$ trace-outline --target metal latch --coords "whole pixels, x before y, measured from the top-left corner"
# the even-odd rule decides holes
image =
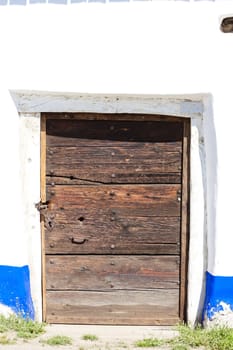
[[[40,213],[42,217],[44,222],[44,226],[50,231],[52,231],[54,224],[53,220],[54,218],[54,214],[50,212],[49,211],[48,204],[49,206],[49,201],[44,202],[40,201],[41,202],[36,203],[35,206]]]
[[[36,202],[35,206],[38,211],[41,212],[48,209],[48,205],[49,203],[48,201],[44,202],[41,201],[37,203]]]

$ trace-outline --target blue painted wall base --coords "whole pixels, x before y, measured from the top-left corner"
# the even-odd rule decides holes
[[[5,266],[0,266],[0,303],[9,307],[17,314],[25,318],[34,319],[35,314],[32,300],[31,296],[30,283],[30,275],[28,266],[19,267]]]
[[[203,319],[205,315],[211,320],[217,312],[223,311],[223,305],[220,303],[224,303],[228,305],[233,312],[233,277],[229,277],[215,276],[207,272],[206,275],[206,294],[203,313]]]

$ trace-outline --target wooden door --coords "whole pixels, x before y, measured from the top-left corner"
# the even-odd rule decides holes
[[[42,179],[46,179],[46,183],[42,181],[42,206],[44,257],[44,319],[51,323],[93,324],[166,325],[174,324],[184,317],[185,303],[187,220],[188,125],[186,119],[162,118],[153,116],[127,115],[92,115],[78,114],[67,116],[55,114],[47,114],[42,120]]]

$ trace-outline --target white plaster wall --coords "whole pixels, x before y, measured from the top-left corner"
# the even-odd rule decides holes
[[[198,226],[206,221],[208,232],[208,271],[216,275],[233,276],[232,251],[233,236],[231,225],[231,200],[233,193],[230,156],[231,138],[233,122],[233,94],[231,84],[233,77],[233,34],[222,34],[219,29],[221,16],[233,14],[233,1],[221,1],[216,2],[206,1],[195,2],[165,1],[97,4],[57,5],[32,5],[24,7],[0,7],[1,54],[0,59],[0,112],[2,124],[0,143],[1,165],[0,180],[2,185],[0,209],[1,215],[0,264],[18,265],[29,264],[32,258],[27,248],[38,241],[38,231],[36,238],[27,234],[24,212],[19,180],[20,167],[18,131],[19,120],[16,108],[9,94],[9,89],[41,90],[46,91],[67,91],[95,93],[148,94],[162,95],[208,93],[212,95],[212,103],[206,102],[203,125],[204,135],[199,135],[200,130],[194,122],[192,131],[199,138],[204,136],[205,145],[199,149],[203,156],[193,153],[193,164],[199,164],[192,170],[201,183],[207,178],[209,186],[205,189],[209,200],[205,202],[204,196],[197,191],[192,200],[200,202],[200,213],[196,213],[191,224]],[[196,290],[200,293],[200,285],[195,282],[195,275],[202,279],[201,271],[189,275],[189,285],[194,296]],[[200,252],[197,244],[192,253],[192,259],[197,259],[197,269],[202,270],[205,263],[203,254],[200,262]],[[197,298],[190,307],[190,320],[194,321],[199,306]],[[33,285],[34,299],[39,306],[39,285]],[[207,154],[209,160],[204,172],[199,163]],[[31,149],[28,157],[33,161],[38,154]],[[208,207],[208,216],[204,217],[203,207]],[[38,265],[41,258],[37,255]],[[30,160],[26,167],[30,169]],[[36,178],[39,174],[30,174]],[[202,251],[206,242],[202,242]],[[32,227],[34,218],[32,213]]]
[[[28,113],[20,114],[19,123],[20,121],[19,130],[20,137],[19,148],[20,170],[20,175],[22,195],[21,194],[22,202],[23,232],[27,239],[25,246],[27,250],[27,259],[26,264],[28,264],[30,268],[31,286],[31,291],[36,317],[40,321],[42,317],[42,301],[41,278],[41,252],[42,250],[41,245],[40,214],[34,205],[40,201],[40,113],[36,113],[32,114]]]
[[[19,157],[19,134],[18,132],[19,120],[17,112],[8,91],[1,86],[0,91],[0,104],[1,126],[0,146],[1,168],[0,174],[1,190],[0,210],[1,222],[0,245],[0,265],[5,265],[20,266],[26,264],[28,260],[27,235],[23,228],[23,211],[21,191],[20,173],[19,166],[20,162]]]

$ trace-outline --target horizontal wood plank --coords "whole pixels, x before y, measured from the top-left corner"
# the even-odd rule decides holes
[[[175,289],[160,289],[151,291],[121,291],[101,292],[79,291],[46,291],[47,311],[46,321],[52,323],[89,324],[109,324],[151,325],[170,325],[175,324],[179,321],[178,312],[179,290]]]
[[[46,255],[46,288],[54,290],[86,290],[93,291],[97,290],[101,291],[114,290],[138,290],[167,288],[168,289],[175,289],[179,288],[179,256],[102,256],[84,256],[72,255],[66,256]]]
[[[173,142],[182,140],[182,135],[183,127],[181,122],[173,122],[173,123],[161,121],[131,121],[109,120],[77,120],[55,119],[48,119],[46,123],[47,145],[50,146],[74,145],[74,140],[80,139],[88,141],[91,140],[101,140],[124,141],[153,142],[155,141],[160,142]]]
[[[135,216],[129,217],[116,215],[115,211],[107,213],[101,212],[97,207],[95,211],[75,210],[60,210],[54,211],[48,214],[50,218],[50,225],[47,225],[46,233],[46,246],[45,244],[46,253],[71,254],[121,254],[129,253],[136,254],[179,254],[180,230],[180,217],[139,217]],[[72,240],[83,240],[83,243],[79,244],[72,243]]]
[[[166,174],[152,173],[150,168],[147,174],[144,169],[143,174],[133,171],[136,169],[133,169],[131,174],[127,173],[129,172],[124,173],[124,169],[116,168],[114,173],[114,177],[112,177],[112,174],[105,173],[101,173],[100,169],[96,171],[95,167],[90,167],[88,173],[82,172],[80,169],[78,176],[80,177],[76,177],[72,174],[75,172],[71,171],[67,174],[58,175],[57,172],[52,171],[52,175],[46,175],[46,185],[80,185],[91,184],[95,183],[96,185],[101,184],[151,184],[181,184],[181,173],[172,173]]]
[[[52,186],[47,188],[51,198],[49,209],[46,213],[46,253],[74,254],[116,254],[120,253],[125,254],[129,251],[134,254],[177,254],[179,250],[180,216],[179,185],[139,185],[135,186],[126,185],[122,186]]]
[[[50,239],[46,246],[45,250],[46,254],[59,254],[63,255],[68,254],[94,254],[92,255],[105,254],[113,255],[120,254],[130,254],[165,255],[176,255],[180,254],[180,243],[174,244],[164,244],[160,243],[156,244],[147,243],[135,244],[134,247],[130,246],[127,241],[123,244],[119,244],[122,242],[116,244],[112,244],[112,242],[105,242],[104,244],[96,246],[88,244],[83,237],[77,236],[79,237],[72,237],[68,243],[68,239],[64,241],[60,240],[58,241]],[[70,244],[73,242],[85,242],[85,244],[76,243]],[[61,245],[64,242],[63,246]]]
[[[97,121],[102,120],[106,120],[131,121],[129,122],[136,121],[160,121],[165,122],[174,123],[180,122],[182,125],[185,119],[182,117],[154,114],[129,113],[100,113],[78,112],[68,112],[62,113],[50,112],[46,114],[46,120],[52,119],[81,120],[93,120]]]
[[[154,155],[155,154],[159,155],[163,153],[173,153],[182,152],[182,140],[172,141],[167,142],[163,141],[156,141],[151,142],[143,141],[123,141],[104,139],[103,140],[93,139],[88,140],[81,138],[77,138],[73,144],[64,144],[47,145],[46,150],[47,156],[52,156],[57,152],[59,148],[63,148],[67,150],[71,150],[76,148],[79,149],[83,148],[82,152],[92,152],[94,157],[97,149],[103,154],[105,147],[105,155],[109,156],[109,152],[112,157],[123,156],[127,156],[131,155],[132,158],[137,158],[142,153]],[[110,153],[115,152],[114,156]],[[137,155],[136,151],[140,153]]]
[[[84,166],[76,164],[72,167],[67,166],[66,170],[63,166],[58,166],[58,165],[51,167],[50,165],[47,169],[49,174],[50,170],[53,177],[53,181],[49,183],[61,184],[60,180],[61,178],[66,179],[65,184],[75,185],[75,181],[73,180],[78,180],[80,184],[96,183],[97,184],[139,184],[176,183],[181,184],[181,173],[159,173],[152,167],[154,166],[149,164],[145,165],[135,166],[130,165],[122,166],[113,163],[110,167],[105,164],[100,164],[86,165]]]
[[[88,217],[88,210],[92,211],[97,209],[106,211],[107,207],[109,212],[115,211],[116,215],[125,214],[123,215],[146,216],[180,216],[180,196],[181,186],[176,184],[174,185],[139,185],[135,186],[131,185],[117,186],[118,185],[80,186],[47,186],[47,201],[49,201],[49,210],[79,209],[80,211],[85,209]]]
[[[181,182],[181,152],[175,150],[168,152],[162,150],[157,152],[149,147],[132,148],[102,147],[97,148],[93,147],[50,147],[47,152],[47,164],[46,166],[47,176],[53,176],[56,184],[56,178],[59,177],[67,178],[71,180],[75,179],[79,179],[83,181],[95,181],[105,183],[152,183],[161,182],[162,178],[166,181],[170,177],[175,176],[179,178],[179,182]]]

